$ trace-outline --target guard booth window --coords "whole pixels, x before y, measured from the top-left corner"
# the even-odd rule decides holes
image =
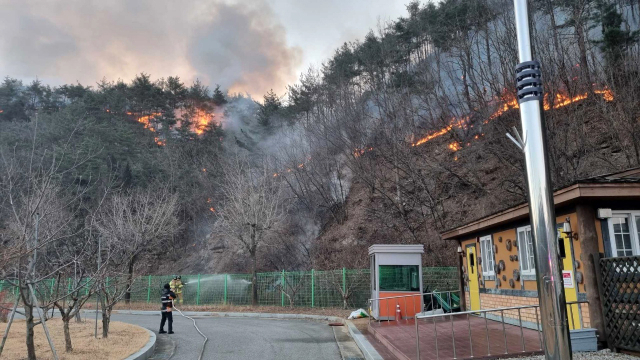
[[[379,265],[379,279],[380,291],[420,291],[419,276],[419,267],[416,265]]]

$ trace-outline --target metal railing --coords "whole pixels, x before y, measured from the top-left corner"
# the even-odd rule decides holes
[[[517,312],[518,317],[517,322],[520,329],[520,337],[523,354],[525,351],[525,343],[524,328],[522,318],[522,309],[534,309],[535,315],[535,329],[538,334],[538,337],[540,346],[539,350],[543,351],[543,344],[540,320],[538,313],[539,305],[529,305],[527,306],[518,306],[479,310],[475,310],[453,313],[426,315],[416,315],[415,320],[416,346],[417,354],[417,359],[420,359],[420,342],[419,325],[421,319],[433,319],[436,358],[439,359],[437,320],[441,319],[445,320],[448,316],[451,324],[451,338],[453,346],[453,358],[457,359],[454,320],[454,316],[466,316],[468,327],[469,346],[472,358],[474,357],[473,342],[472,343],[471,316],[473,315],[484,318],[485,330],[485,334],[487,345],[487,352],[486,356],[492,356],[489,335],[488,314],[499,312],[504,342],[504,354],[508,354],[507,335],[505,317],[505,311],[510,312]],[[573,327],[573,306],[577,304],[580,314],[582,310],[580,305],[588,301],[575,301],[566,303],[570,313],[569,321]],[[580,315],[580,328],[584,328],[582,318]],[[507,319],[510,318],[508,313]]]
[[[387,317],[385,320],[388,322],[397,320],[395,316],[389,314],[395,314],[396,307],[402,303],[406,313],[408,298],[413,311],[416,315],[425,311],[434,311],[442,309],[445,312],[451,312],[457,302],[459,307],[460,291],[456,290],[454,291],[437,291],[425,293],[417,293],[405,295],[374,298],[368,300],[369,308],[371,313],[369,317],[369,323],[373,315],[374,303],[378,306],[374,308],[377,309],[378,315],[376,319],[379,323],[382,320],[380,314],[380,301],[386,302]],[[429,303],[423,302],[425,296],[429,296]],[[457,294],[457,300],[454,299],[454,294]],[[406,320],[413,317],[405,316]],[[393,301],[393,306],[389,306]]]

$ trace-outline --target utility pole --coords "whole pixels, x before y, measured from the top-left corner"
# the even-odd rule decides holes
[[[525,156],[529,197],[530,219],[533,238],[538,293],[546,359],[551,360],[570,360],[572,356],[562,275],[559,260],[558,242],[553,197],[553,190],[551,186],[543,109],[543,95],[540,63],[533,60],[531,46],[527,0],[514,0],[519,60],[516,70],[517,91],[523,134],[521,143]],[[526,242],[519,245],[527,246]]]

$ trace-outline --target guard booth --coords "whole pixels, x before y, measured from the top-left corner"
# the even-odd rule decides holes
[[[392,320],[396,318],[397,305],[399,305],[402,319],[414,318],[415,314],[421,312],[423,305],[422,295],[423,291],[422,284],[422,255],[424,251],[424,245],[373,245],[369,248],[371,283],[371,313],[374,318],[380,320]]]

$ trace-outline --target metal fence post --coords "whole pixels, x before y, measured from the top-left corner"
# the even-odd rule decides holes
[[[200,280],[201,276],[199,273],[198,276],[197,290],[196,297],[196,305],[199,305],[200,295]]]
[[[314,290],[315,284],[314,279],[315,273],[313,268],[311,271],[311,307],[313,308],[315,304],[314,297]]]
[[[148,278],[148,284],[147,299],[147,303],[150,303],[151,284],[151,275],[149,275]]]
[[[227,282],[228,276],[228,274],[225,274],[224,281],[224,295],[223,302],[226,306],[227,302],[227,286],[228,280]]]
[[[342,270],[343,286],[343,298],[346,294],[346,269],[344,266]]]
[[[284,293],[285,287],[285,270],[282,270],[281,287],[282,285],[281,296],[281,306],[284,307],[285,305],[285,297]]]

